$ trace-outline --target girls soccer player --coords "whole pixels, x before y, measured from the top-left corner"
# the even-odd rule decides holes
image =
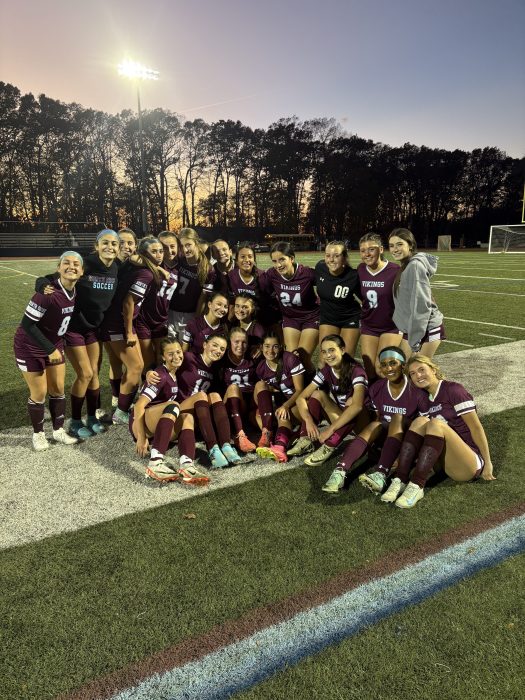
[[[228,330],[226,322],[228,311],[228,300],[225,295],[220,292],[215,292],[209,298],[207,302],[207,312],[202,316],[198,316],[189,320],[187,325],[183,333],[183,340],[182,347],[185,352],[190,349],[195,353],[201,353],[204,341],[213,334],[222,335],[226,335]]]

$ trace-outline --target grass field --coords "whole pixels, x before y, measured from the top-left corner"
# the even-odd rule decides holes
[[[41,700],[54,697],[169,648],[193,649],[209,631],[247,617],[281,604],[327,586],[335,578],[364,570],[386,557],[392,557],[525,502],[521,440],[523,425],[523,379],[513,379],[514,401],[496,391],[508,368],[495,360],[507,343],[510,357],[525,341],[525,258],[458,252],[440,254],[439,274],[434,278],[434,295],[445,316],[448,339],[439,349],[449,376],[492,393],[483,420],[491,446],[498,481],[463,485],[438,480],[415,510],[405,513],[383,506],[353,481],[340,497],[328,497],[319,490],[333,466],[333,460],[314,471],[303,466],[212,491],[199,491],[196,498],[159,504],[155,497],[178,484],[151,490],[138,477],[130,480],[125,473],[140,474],[140,467],[133,467],[133,448],[119,428],[72,452],[74,471],[62,482],[53,451],[37,462],[30,450],[25,385],[14,365],[11,340],[38,275],[51,269],[53,261],[25,260],[0,261],[2,411],[0,425],[5,478],[0,493],[8,527],[31,522],[33,501],[31,468],[39,490],[48,482],[55,484],[48,510],[71,508],[70,523],[53,536],[32,535],[0,552],[2,646],[0,698]],[[429,700],[448,698],[521,698],[525,662],[523,648],[525,613],[523,602],[524,556],[516,556],[373,625],[242,693],[246,698],[403,698],[416,695]],[[75,509],[97,510],[118,453],[120,484],[145,500],[142,508],[104,517],[88,528],[75,525]],[[319,254],[304,254],[300,262],[314,264]],[[88,467],[89,451],[97,453],[97,465]],[[188,688],[184,694],[154,696],[196,698]],[[87,469],[95,475],[95,485],[87,485]],[[87,691],[82,697],[100,697]]]

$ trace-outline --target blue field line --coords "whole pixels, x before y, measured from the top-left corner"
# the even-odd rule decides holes
[[[525,516],[519,516],[380,579],[374,580],[290,619],[257,632],[249,637],[210,654],[197,661],[154,675],[135,686],[112,696],[112,700],[222,700],[262,682],[277,672],[353,635],[363,629],[409,606],[416,604],[433,595],[482,570],[494,566],[509,557],[525,551]]]

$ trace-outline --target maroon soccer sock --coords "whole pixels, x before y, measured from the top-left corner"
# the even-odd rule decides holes
[[[229,444],[231,440],[231,431],[228,413],[224,404],[221,401],[213,403],[211,407],[214,421],[220,446],[221,446],[227,443]]]
[[[65,395],[60,396],[49,396],[49,409],[51,416],[53,428],[55,431],[63,427],[65,419],[65,415],[66,401]]]
[[[320,402],[314,397],[310,397],[307,403],[308,410],[313,420],[316,425],[320,422],[323,412],[322,406]]]
[[[192,461],[195,459],[195,435],[193,430],[187,429],[182,429],[179,435],[178,442],[178,449],[180,458],[186,458]]]
[[[45,407],[45,403],[38,403],[29,398],[28,401],[28,410],[34,433],[43,432],[44,417]]]
[[[81,420],[82,414],[82,410],[85,398],[84,396],[78,396],[71,394],[70,398],[71,404],[71,418],[74,420]]]
[[[278,427],[275,438],[273,442],[274,445],[278,445],[282,446],[285,450],[288,446],[292,436],[292,432],[289,428],[285,427]]]
[[[158,454],[154,456],[164,456],[167,452],[173,431],[174,423],[169,417],[161,417],[157,424],[154,435],[152,445],[152,457],[154,449]]]
[[[431,472],[438,461],[440,456],[443,451],[445,444],[445,440],[441,437],[433,435],[427,435],[420,450],[416,465],[410,480],[414,483],[423,488]]]
[[[194,405],[195,415],[201,434],[208,450],[210,450],[213,446],[217,444],[217,438],[212,423],[209,405],[207,401],[196,401]]]
[[[360,457],[364,455],[368,448],[368,442],[359,436],[358,436],[348,445],[343,454],[342,459],[338,462],[337,467],[342,470],[349,472],[353,465]]]
[[[411,469],[412,469],[424,439],[422,435],[410,430],[408,430],[405,436],[399,452],[398,466],[396,476],[404,483],[408,482]]]
[[[100,388],[96,389],[86,389],[86,395],[87,415],[91,417],[91,416],[95,417],[96,411],[100,404]]]
[[[330,447],[337,447],[343,440],[346,435],[352,431],[352,425],[348,424],[337,429],[329,439],[325,441],[325,444]]]
[[[401,441],[393,437],[387,437],[382,448],[378,466],[378,471],[379,471],[386,476],[388,476],[393,465],[399,454],[401,447]]]
[[[231,397],[227,399],[226,404],[227,413],[228,413],[232,421],[234,429],[234,434],[237,435],[243,429],[243,425],[241,415],[241,400],[237,397]]]
[[[112,392],[112,396],[118,399],[120,392],[121,379],[119,378],[117,379],[111,379],[109,380]]]
[[[271,393],[267,390],[261,390],[256,397],[258,409],[262,422],[262,427],[271,430],[271,427],[273,415],[273,406]]]
[[[128,413],[132,404],[138,387],[135,387],[132,392],[128,394],[120,393],[118,400],[118,408],[124,412]]]

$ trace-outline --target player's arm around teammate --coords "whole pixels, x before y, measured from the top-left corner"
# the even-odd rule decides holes
[[[415,420],[406,434],[400,451],[396,476],[381,499],[386,502],[394,502],[399,508],[411,508],[423,497],[426,481],[436,468],[442,467],[447,475],[455,481],[462,482],[474,480],[480,477],[486,480],[495,480],[487,438],[476,411],[476,407],[472,397],[462,385],[445,379],[439,367],[429,358],[417,353],[407,361],[407,371],[412,383],[427,392],[426,416]]]

